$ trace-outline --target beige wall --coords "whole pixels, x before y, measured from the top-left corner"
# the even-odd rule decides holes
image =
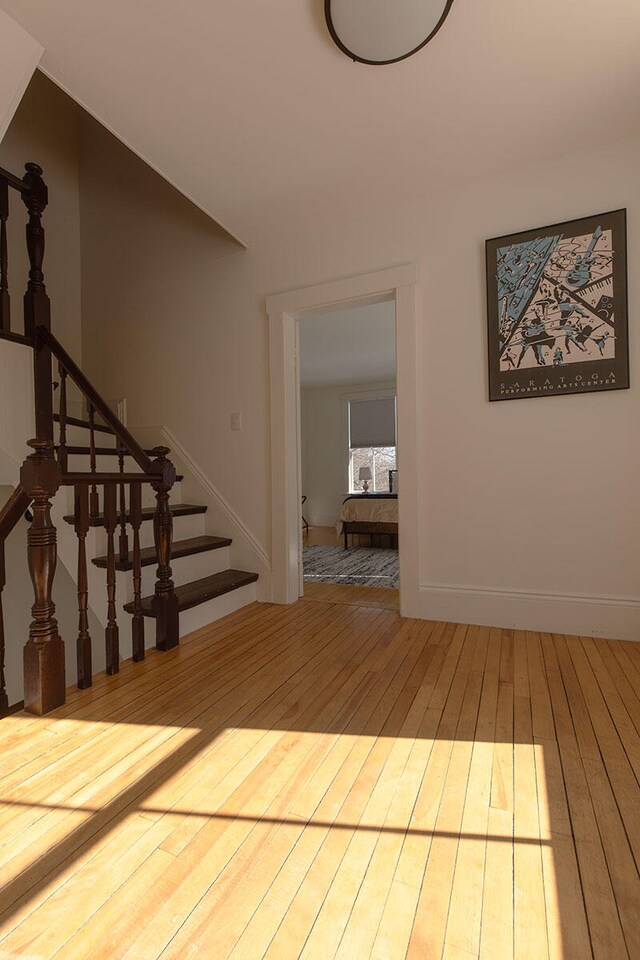
[[[86,342],[83,356],[86,372],[107,398],[127,398],[129,423],[135,426],[165,426],[173,431],[191,454],[215,477],[236,478],[236,486],[248,499],[257,479],[250,471],[241,475],[233,448],[220,457],[213,438],[228,425],[230,411],[234,409],[234,391],[227,389],[230,377],[243,392],[246,367],[241,354],[243,332],[235,328],[233,316],[219,310],[219,262],[243,256],[243,249],[217,226],[95,122],[85,116],[81,134],[82,310]],[[255,435],[249,421],[235,446],[244,450],[248,437],[257,448],[256,459],[262,465],[266,453],[262,434]]]
[[[84,338],[89,369],[112,395],[128,395],[132,422],[166,418],[258,540],[270,544],[269,378],[265,294],[415,260],[419,268],[417,344],[421,563],[419,573],[427,614],[433,610],[463,619],[497,618],[494,611],[509,608],[508,623],[532,626],[542,597],[563,603],[563,623],[615,634],[639,628],[640,454],[631,440],[637,432],[639,339],[635,334],[640,275],[635,256],[640,219],[640,140],[633,139],[565,157],[429,198],[429,184],[417,185],[414,201],[385,208],[334,209],[324,195],[272,211],[260,241],[246,252],[218,259],[203,232],[150,210],[150,230],[161,230],[151,252],[146,252],[123,204],[114,199],[102,243],[117,248],[118,270],[92,271],[92,309],[84,311]],[[507,232],[624,206],[629,207],[631,390],[491,404],[487,401],[484,239]],[[243,413],[243,431],[230,432],[229,412]]]
[[[42,74],[36,71],[0,146],[0,165],[22,177],[25,161],[39,162],[49,189],[49,203],[43,218],[46,234],[46,243],[44,265],[45,280],[52,305],[52,330],[74,357],[81,359],[81,328],[80,209],[79,180],[79,108]],[[22,298],[28,277],[28,263],[24,236],[26,209],[15,191],[11,191],[11,211],[9,225],[9,272],[12,303],[12,329],[23,334]]]
[[[301,389],[302,492],[307,496],[304,511],[308,522],[314,525],[333,525],[338,518],[341,504],[348,491],[348,468],[346,409],[347,398],[365,396],[382,391],[395,391],[395,382],[385,382],[306,388]]]

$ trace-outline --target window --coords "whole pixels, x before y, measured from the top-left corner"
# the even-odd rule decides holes
[[[392,396],[362,399],[349,399],[348,404],[349,465],[349,493],[363,492],[363,482],[359,479],[361,467],[370,467],[372,478],[369,482],[369,491],[374,492],[389,492],[389,470],[396,469],[396,398]]]

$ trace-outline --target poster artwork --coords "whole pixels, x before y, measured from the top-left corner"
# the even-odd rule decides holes
[[[512,399],[625,388],[629,386],[627,335],[626,211],[621,210],[487,241],[487,267],[490,400]]]

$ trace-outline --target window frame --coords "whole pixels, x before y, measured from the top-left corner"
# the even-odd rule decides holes
[[[350,475],[350,449],[349,422],[349,402],[353,400],[369,400],[394,398],[396,409],[396,468],[398,461],[398,449],[397,438],[398,428],[397,397],[397,385],[375,388],[366,388],[360,391],[354,390],[340,394],[342,413],[342,436],[343,458],[343,476],[345,480],[345,497],[363,491],[359,490],[351,490]]]

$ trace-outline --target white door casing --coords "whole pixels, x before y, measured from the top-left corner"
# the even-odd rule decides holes
[[[309,312],[326,312],[368,302],[394,299],[396,312],[397,413],[398,427],[400,602],[402,616],[419,616],[419,508],[417,462],[418,419],[417,402],[416,297],[417,266],[414,262],[362,275],[322,283],[269,296],[266,303],[269,318],[271,393],[272,503],[272,601],[280,603],[292,603],[299,597],[300,529],[300,478],[299,377],[296,350],[298,317]]]

